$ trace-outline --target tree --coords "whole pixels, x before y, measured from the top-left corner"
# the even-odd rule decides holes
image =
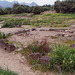
[[[40,14],[41,12],[41,8],[38,6],[34,6],[36,7],[33,7],[32,13],[36,14]]]
[[[12,12],[13,14],[17,14],[24,13],[24,8],[23,7],[19,5],[20,6],[18,6],[14,8],[12,8]]]
[[[26,6],[23,6],[24,11],[25,13],[29,13],[29,11],[30,7],[25,5]]]
[[[11,12],[12,8],[9,7],[4,9],[5,14],[11,14]]]
[[[3,9],[1,7],[0,9],[0,15],[3,15],[4,13]]]
[[[75,13],[75,0],[64,0],[62,1],[56,1],[54,5],[54,9],[56,10],[56,12],[60,13],[58,12],[63,13]]]

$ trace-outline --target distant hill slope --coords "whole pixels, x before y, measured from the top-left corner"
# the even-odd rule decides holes
[[[18,3],[18,1],[8,2],[10,1],[4,1],[6,0],[2,1],[0,0],[0,7],[4,8],[9,7],[14,7],[12,6],[16,3]],[[19,4],[21,4],[31,6],[38,6],[35,2],[29,3],[31,4],[23,2]]]

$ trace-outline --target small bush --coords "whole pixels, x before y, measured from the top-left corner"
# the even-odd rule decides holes
[[[45,53],[47,53],[51,51],[53,49],[50,48],[48,43],[47,40],[41,40],[41,43],[40,41],[36,41],[32,43],[32,44],[27,47],[28,49],[32,50],[33,53],[39,52],[40,53],[43,55],[45,55]]]

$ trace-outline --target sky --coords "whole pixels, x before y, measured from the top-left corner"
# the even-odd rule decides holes
[[[9,1],[15,1],[28,3],[35,2],[39,5],[50,4],[52,5],[52,3],[53,5],[56,0],[6,0]]]

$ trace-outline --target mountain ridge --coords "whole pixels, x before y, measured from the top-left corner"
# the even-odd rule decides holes
[[[0,0],[0,7],[4,8],[11,7],[12,8],[15,3],[18,3],[22,5],[27,5],[31,7],[32,6],[39,6],[34,2],[30,3],[26,3],[24,2],[20,3],[17,1],[10,2],[5,0],[1,1],[3,0]]]

